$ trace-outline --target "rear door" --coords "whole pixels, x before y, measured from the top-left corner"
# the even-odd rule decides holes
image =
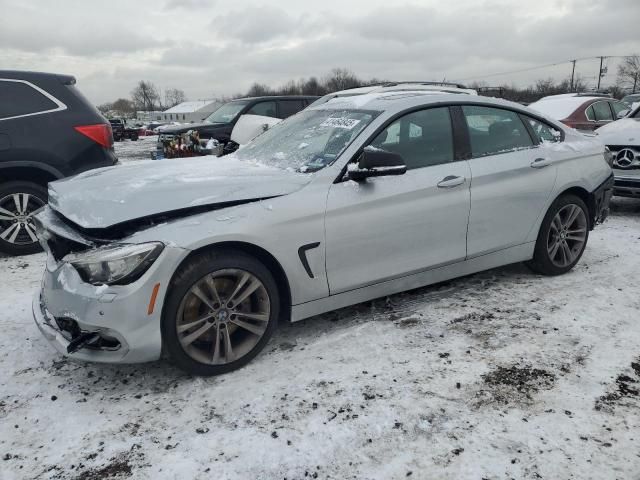
[[[554,186],[556,175],[553,153],[524,122],[528,119],[513,111],[495,107],[469,105],[461,108],[468,129],[472,157],[469,161],[472,176],[471,187],[471,207],[467,243],[467,256],[470,258],[524,243],[536,220],[541,213]],[[555,138],[553,134],[549,134],[551,139]]]

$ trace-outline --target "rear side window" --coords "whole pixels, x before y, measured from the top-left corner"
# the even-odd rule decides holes
[[[272,117],[276,117],[276,105],[275,101],[266,101],[264,102],[260,102],[256,104],[252,107],[246,113],[248,114],[265,116]]]
[[[58,105],[35,89],[27,84],[21,82],[0,80],[0,119],[8,118],[42,112],[56,109]]]
[[[600,101],[595,103],[592,105],[595,116],[595,121],[602,121],[613,120],[611,110],[609,106],[609,102],[604,101]]]
[[[561,141],[562,136],[561,132],[557,129],[547,124],[530,117],[523,115],[524,121],[528,123],[539,142],[557,142]]]
[[[593,106],[589,106],[586,110],[585,112],[586,118],[590,121],[595,121],[595,115],[594,111]]]
[[[407,114],[389,125],[374,139],[371,145],[377,148],[396,153],[402,156],[408,169],[413,169],[436,165],[453,161],[454,157],[451,121],[448,107],[438,107],[419,111]]]
[[[533,147],[533,142],[525,126],[517,113],[497,108],[478,106],[462,106],[469,132],[473,157],[480,157],[508,152],[519,149]]]
[[[304,108],[304,104],[303,104],[302,100],[281,100],[279,102],[280,110],[279,114],[279,118],[286,118],[297,113]]]

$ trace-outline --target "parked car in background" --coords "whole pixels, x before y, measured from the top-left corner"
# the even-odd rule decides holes
[[[156,360],[165,351],[178,366],[194,374],[211,375],[231,371],[247,363],[263,349],[279,322],[296,321],[345,306],[523,260],[535,271],[549,276],[568,272],[577,264],[586,246],[590,230],[607,215],[613,180],[602,144],[538,113],[514,103],[476,96],[413,91],[372,93],[350,98],[337,98],[305,110],[268,129],[238,151],[213,162],[207,156],[175,162],[142,162],[50,184],[51,201],[36,218],[39,236],[49,253],[40,292],[34,297],[33,312],[37,326],[58,351],[75,359],[118,363]],[[223,110],[232,118],[241,106]]]
[[[639,103],[640,101],[640,93],[636,94],[631,94],[627,95],[621,99],[621,102],[625,103],[629,109],[633,108],[635,103]]]
[[[170,127],[163,127],[159,132],[159,149],[164,150],[164,157],[171,157],[176,145],[182,142],[182,138],[187,132],[191,132],[204,142],[212,138],[224,146],[225,153],[229,153],[237,148],[236,144],[230,142],[231,133],[235,124],[239,117],[245,114],[264,116],[284,119],[302,110],[318,98],[311,96],[268,96],[264,97],[256,97],[234,100],[223,105],[211,114],[203,123],[178,125]]]
[[[549,96],[545,97],[529,105],[529,107],[541,113],[557,120],[575,129],[585,131],[592,131],[623,116],[621,112],[629,111],[627,105],[604,94],[578,93],[571,93]]]
[[[71,76],[45,73],[0,70],[0,251],[11,254],[24,254],[36,252],[40,249],[35,233],[32,214],[47,203],[47,186],[48,182],[94,168],[114,165],[117,161],[113,148],[113,138],[110,124],[80,92],[75,85],[75,78]]]
[[[640,198],[640,104],[624,118],[604,126],[596,130],[597,137],[610,149],[615,178],[614,195]]]
[[[114,141],[122,141],[126,139],[129,139],[133,141],[137,141],[139,137],[139,128],[132,128],[127,125],[125,119],[109,119],[112,129]]]

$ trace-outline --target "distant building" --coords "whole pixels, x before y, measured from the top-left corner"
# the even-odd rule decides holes
[[[164,112],[160,111],[136,111],[136,120],[147,123],[154,122],[158,122],[162,121],[162,116]]]
[[[161,121],[166,122],[195,123],[201,122],[218,108],[221,104],[216,100],[200,100],[198,101],[187,101],[173,107],[163,112]]]

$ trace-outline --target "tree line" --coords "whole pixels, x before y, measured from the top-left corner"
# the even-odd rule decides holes
[[[361,78],[347,68],[335,68],[326,75],[319,78],[314,76],[297,80],[291,80],[275,88],[264,83],[254,82],[246,92],[220,98],[221,101],[227,101],[235,98],[278,95],[305,95],[320,96],[333,92],[363,86],[387,83],[389,80],[373,78],[367,79]],[[495,96],[522,103],[531,103],[545,96],[573,92],[584,92],[589,90],[587,83],[580,76],[557,81],[550,78],[537,80],[533,85],[524,88],[506,84],[492,86],[482,82],[474,82],[468,85],[482,95]],[[104,112],[115,112],[123,116],[134,116],[136,111],[146,111],[165,110],[187,100],[183,90],[176,88],[167,88],[161,96],[159,89],[150,81],[140,80],[130,94],[130,99],[121,98],[97,107]],[[618,66],[616,84],[607,88],[608,92],[616,98],[620,98],[627,93],[640,91],[640,55],[632,55],[624,58]]]

